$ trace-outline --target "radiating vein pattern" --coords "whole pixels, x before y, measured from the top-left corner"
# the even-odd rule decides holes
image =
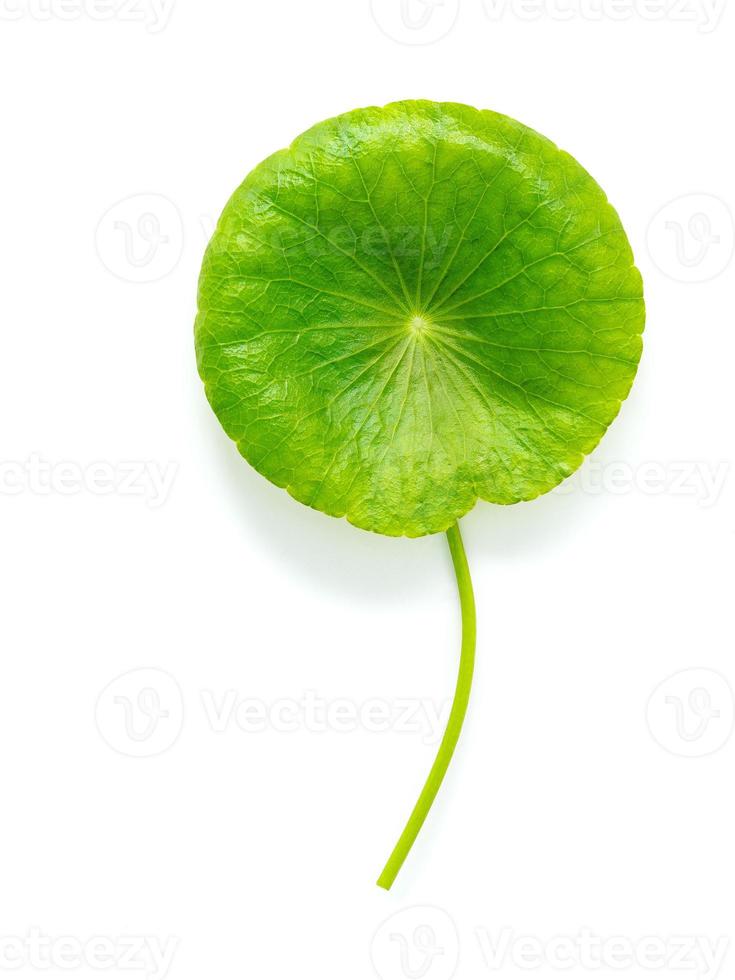
[[[550,489],[574,471],[601,438],[630,389],[640,356],[644,313],[641,283],[621,221],[596,183],[575,160],[538,134],[508,117],[453,104],[405,102],[349,113],[318,125],[255,168],[227,204],[206,254],[200,284],[196,339],[199,368],[211,403],[226,430],[256,470],[306,504],[381,533],[419,535],[447,529],[480,498],[504,504],[530,499]]]

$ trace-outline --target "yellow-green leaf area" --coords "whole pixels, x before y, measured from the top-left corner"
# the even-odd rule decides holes
[[[382,534],[417,536],[445,530],[482,499],[504,505],[535,498],[568,477],[600,440],[632,386],[640,356],[644,309],[641,279],[619,217],[594,179],[569,155],[531,129],[503,115],[458,104],[407,101],[349,112],[317,125],[253,169],[225,207],[203,261],[195,335],[199,369],[210,402],[224,428],[254,469],[307,505]]]

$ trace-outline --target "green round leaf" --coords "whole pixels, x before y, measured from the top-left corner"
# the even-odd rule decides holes
[[[411,101],[350,112],[318,124],[255,168],[227,204],[206,254],[201,275],[196,340],[199,369],[211,406],[245,458],[262,474],[305,504],[382,534],[415,536],[445,530],[480,499],[505,504],[535,498],[571,474],[599,441],[630,389],[640,356],[644,313],[641,280],[620,220],[599,186],[571,156],[516,120],[461,105]]]

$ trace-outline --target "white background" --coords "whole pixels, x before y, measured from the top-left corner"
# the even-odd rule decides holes
[[[707,2],[512,3],[449,0],[402,10],[396,0],[250,3],[134,0],[0,0],[2,353],[0,371],[3,652],[0,686],[0,969],[12,976],[163,977],[150,965],[127,970],[120,936],[176,946],[168,978],[429,978],[463,978],[540,976],[678,976],[675,936],[727,949],[719,973],[690,959],[686,977],[724,980],[735,971],[732,560],[733,530],[733,146],[732,113],[734,12]],[[502,111],[538,129],[574,154],[602,184],[622,216],[644,277],[648,308],[645,354],[633,393],[603,443],[569,488],[507,510],[481,503],[462,523],[479,605],[478,663],[470,713],[454,764],[419,841],[390,894],[373,885],[418,792],[436,749],[424,709],[451,696],[458,652],[458,609],[445,540],[386,540],[306,509],[249,469],[213,418],[196,375],[192,336],[197,274],[207,237],[230,192],[256,163],[316,121],[350,108],[412,97],[461,101]],[[574,944],[582,931],[621,944],[599,967]],[[414,724],[371,725],[364,712],[373,699],[389,713],[409,701]],[[504,932],[512,939],[493,967],[482,951]],[[301,710],[306,696],[331,710],[325,726]],[[572,957],[566,969],[547,943],[559,936]],[[269,717],[227,712],[243,700]],[[515,941],[526,937],[538,954],[525,959]],[[640,951],[649,936],[661,957]]]

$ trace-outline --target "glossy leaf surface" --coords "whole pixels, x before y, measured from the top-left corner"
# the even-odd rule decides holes
[[[537,497],[571,474],[599,441],[630,389],[640,356],[644,313],[641,282],[624,229],[600,187],[573,158],[531,129],[502,115],[455,104],[405,102],[350,112],[317,125],[252,170],[226,206],[206,254],[201,274],[196,339],[199,368],[211,406],[245,458],[262,474],[305,504],[382,534],[418,536],[447,529],[480,499],[506,504]]]

